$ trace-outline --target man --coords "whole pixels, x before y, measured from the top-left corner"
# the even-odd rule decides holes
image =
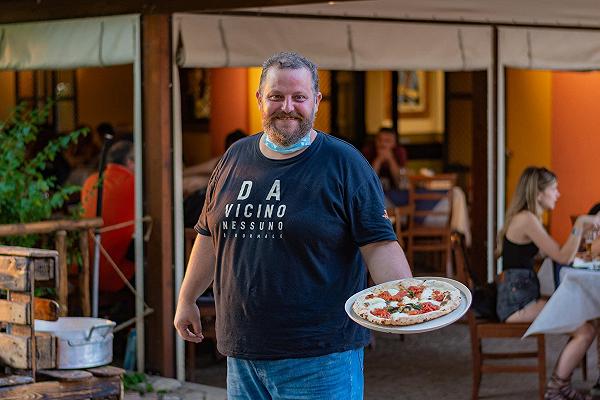
[[[105,227],[134,220],[134,148],[132,142],[123,140],[113,143],[107,154],[107,165],[103,175],[103,187],[102,216]],[[133,277],[135,266],[134,262],[127,255],[134,231],[134,224],[110,231],[101,234],[101,243],[113,260],[129,280]],[[101,252],[99,271],[100,275],[99,284],[100,292],[117,292],[126,286]],[[96,210],[98,173],[94,173],[85,182],[82,189],[81,198],[85,218],[96,218]],[[90,244],[90,252],[92,256],[95,245]]]
[[[406,151],[404,147],[397,144],[397,134],[393,129],[384,127],[380,129],[372,146],[364,149],[365,156],[371,164],[377,175],[381,178],[386,190],[390,190],[397,189],[400,185],[402,178],[403,178],[401,169],[405,166],[407,159]]]
[[[411,273],[384,209],[382,191],[377,177],[361,154],[347,143],[312,128],[321,97],[316,65],[295,53],[279,53],[265,61],[256,97],[262,115],[264,132],[238,141],[224,155],[211,178],[203,211],[195,228],[198,232],[179,297],[174,325],[184,339],[195,342],[203,340],[199,312],[194,300],[213,282],[217,314],[216,326],[218,350],[228,357],[228,399],[306,398],[311,399],[363,399],[363,348],[369,341],[368,332],[350,320],[344,310],[345,299],[366,287],[367,269],[376,283],[409,277]]]

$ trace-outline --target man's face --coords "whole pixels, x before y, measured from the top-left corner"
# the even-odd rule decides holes
[[[320,92],[316,94],[313,93],[313,84],[310,72],[306,69],[280,69],[273,66],[267,73],[262,90],[256,93],[259,107],[262,116],[263,128],[273,142],[281,146],[287,147],[296,143],[312,129],[316,112],[322,96]]]
[[[393,133],[387,132],[381,132],[377,135],[376,140],[376,147],[378,151],[382,151],[389,150],[393,149],[396,145],[395,135]]]

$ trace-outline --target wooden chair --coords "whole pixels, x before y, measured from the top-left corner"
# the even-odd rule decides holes
[[[393,224],[397,239],[401,247],[406,251],[408,242],[408,230],[409,219],[412,214],[413,206],[411,205],[407,205],[405,206],[398,206],[388,210],[388,214]]]
[[[213,341],[215,345],[215,349],[213,355],[214,359],[219,359],[223,356],[216,350],[216,339],[215,322],[216,314],[214,298],[207,296],[202,296],[195,301],[200,310],[203,335],[205,339]],[[195,369],[196,344],[191,342],[186,342],[186,379],[193,380],[193,372]],[[184,232],[185,258],[185,263],[187,264],[197,233],[193,228],[186,228]]]
[[[546,375],[545,340],[544,335],[536,335],[530,338],[536,341],[538,350],[529,352],[509,352],[505,353],[495,352],[482,352],[482,340],[493,338],[512,339],[521,341],[530,324],[526,323],[502,323],[498,321],[478,319],[473,311],[469,309],[467,316],[470,331],[473,365],[472,400],[478,399],[482,373],[524,373],[529,372],[538,374],[539,399],[543,400],[546,381]],[[475,286],[468,268],[465,253],[465,247],[459,234],[452,234],[452,248],[457,277],[471,289]],[[528,359],[534,359],[536,364],[501,364],[485,363],[486,360]]]
[[[410,212],[407,227],[402,235],[407,245],[407,256],[409,264],[413,265],[414,253],[429,253],[438,258],[440,267],[438,272],[451,278],[452,268],[450,255],[451,245],[451,230],[452,188],[456,183],[456,174],[442,174],[429,177],[423,176],[410,176],[409,207]],[[443,201],[447,202],[447,207],[435,209],[435,205]]]

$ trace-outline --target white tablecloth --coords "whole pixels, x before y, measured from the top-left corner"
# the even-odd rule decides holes
[[[461,188],[456,186],[452,188],[452,192],[451,229],[464,235],[466,245],[471,246],[471,234],[468,210],[465,193]],[[447,222],[447,218],[443,216],[434,215],[425,217],[425,224],[429,226],[442,226]],[[444,198],[444,199],[438,202],[432,211],[441,212],[447,212],[449,207],[448,200]]]
[[[556,334],[573,332],[586,321],[600,318],[600,271],[582,270],[566,267],[561,269],[561,283],[552,295],[544,308],[528,329],[524,336],[541,333],[551,333]]]

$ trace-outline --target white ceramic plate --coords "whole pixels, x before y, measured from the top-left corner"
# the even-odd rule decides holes
[[[448,278],[440,277],[414,277],[415,279],[426,280],[437,280],[449,283],[457,288],[461,294],[461,303],[455,310],[441,317],[418,324],[405,326],[386,326],[373,323],[359,316],[353,311],[352,306],[357,298],[374,287],[368,288],[351,296],[345,303],[345,311],[351,319],[360,325],[372,330],[388,333],[399,334],[413,334],[426,332],[442,328],[451,324],[458,320],[466,313],[470,306],[472,301],[472,295],[468,288],[463,284],[457,281]],[[395,283],[400,281],[391,281]]]

